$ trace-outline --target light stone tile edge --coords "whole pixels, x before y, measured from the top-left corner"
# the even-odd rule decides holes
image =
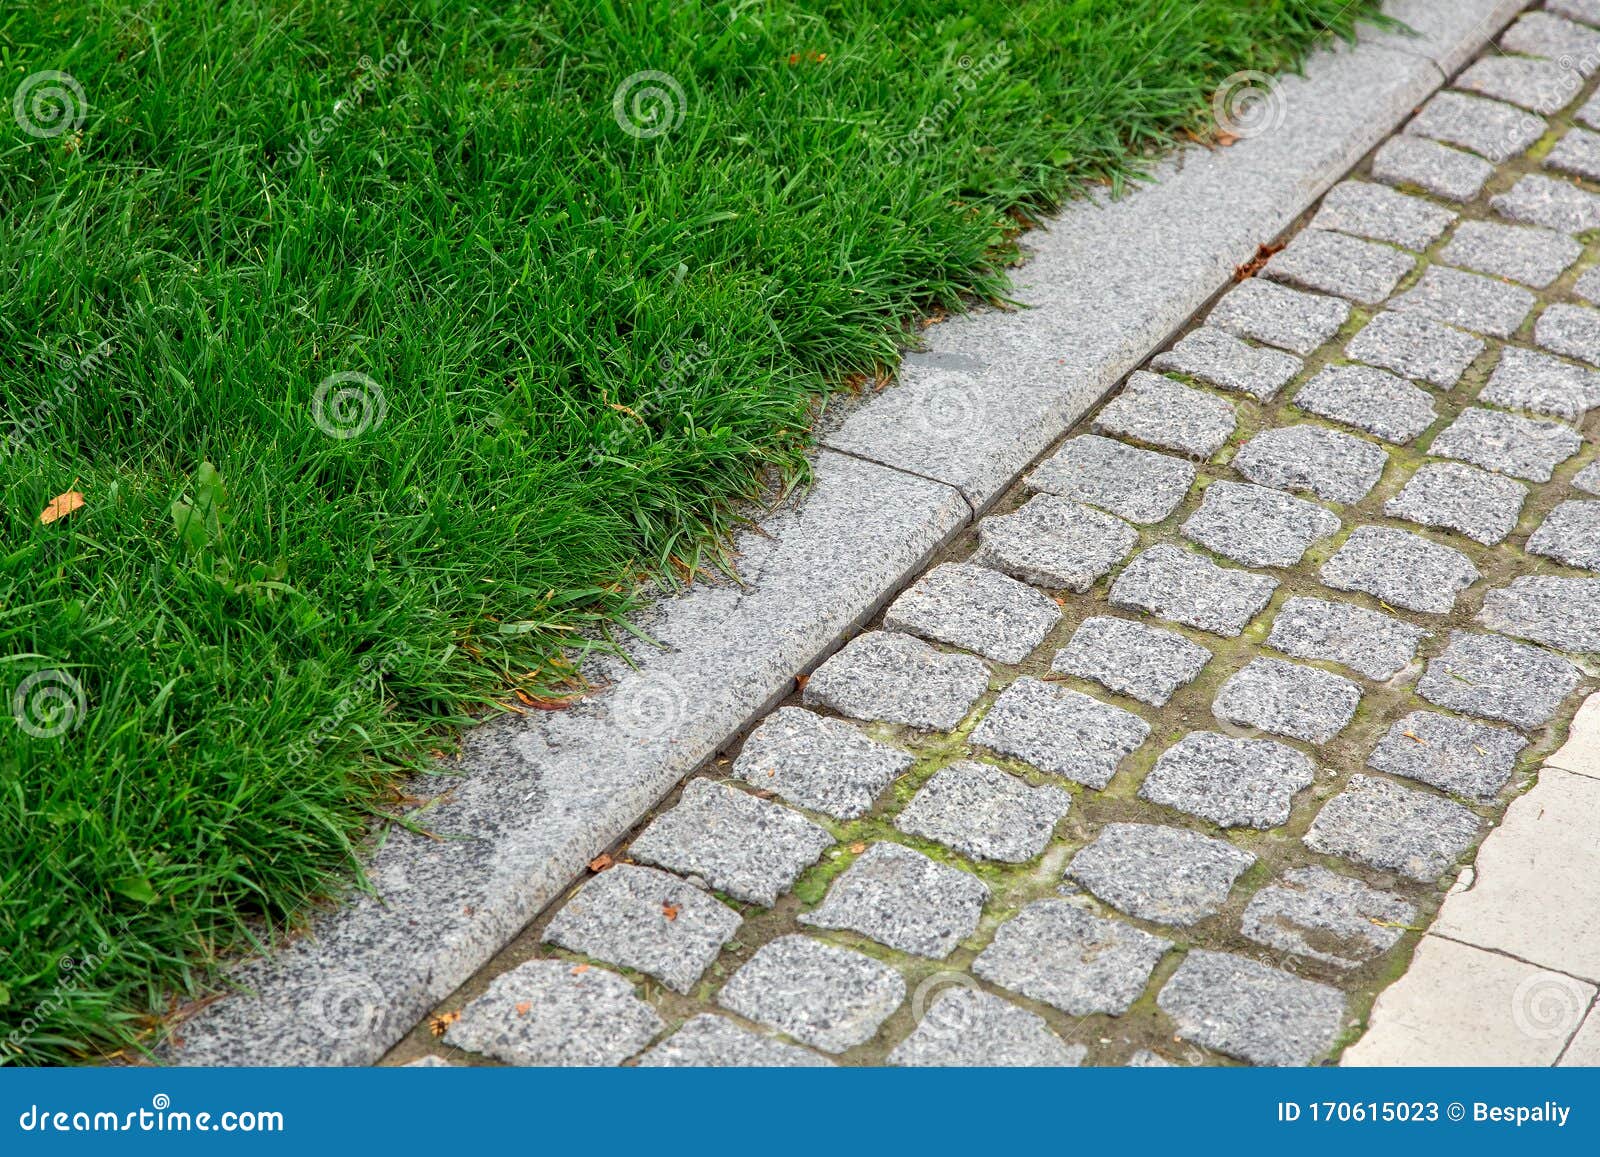
[[[1013,299],[1024,308],[1007,311],[981,309],[925,330],[926,346],[905,358],[898,383],[862,406],[823,440],[827,446],[955,485],[981,513],[1005,491],[1016,477],[1120,381],[1187,322],[1263,244],[1275,238],[1444,82],[1446,74],[1472,55],[1525,5],[1519,0],[1399,0],[1385,6],[1423,36],[1377,33],[1315,53],[1302,76],[1279,77],[1272,92],[1283,123],[1224,149],[1184,148],[1155,168],[1152,182],[1117,200],[1101,195],[1068,207],[1058,218],[1021,240],[1028,262],[1017,272]]]
[[[440,841],[399,832],[377,852],[367,870],[383,900],[362,896],[316,919],[310,934],[236,970],[240,992],[217,1001],[178,1026],[160,1059],[182,1065],[358,1065],[374,1063],[437,1002],[466,980],[666,793],[788,693],[794,674],[811,669],[868,619],[951,538],[1000,493],[1123,376],[1173,334],[1261,244],[1275,236],[1444,81],[1436,63],[1467,59],[1525,5],[1504,0],[1401,0],[1387,6],[1425,35],[1396,48],[1372,39],[1315,53],[1302,76],[1282,79],[1286,118],[1276,131],[1216,152],[1181,150],[1131,196],[1078,204],[1024,242],[1031,259],[1017,277],[1017,299],[1036,309],[972,314],[932,330],[928,350],[908,357],[901,384],[860,410],[824,443],[813,490],[737,540],[744,589],[699,587],[642,615],[640,626],[670,649],[631,648],[636,668],[602,660],[585,673],[612,688],[568,712],[503,718],[466,734],[461,759],[431,787],[447,801],[414,817]],[[896,442],[893,426],[909,422],[938,436],[940,455]],[[972,439],[970,452],[951,455],[957,431]]]

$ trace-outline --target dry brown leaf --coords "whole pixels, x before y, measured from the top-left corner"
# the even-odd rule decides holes
[[[41,524],[48,525],[69,515],[85,505],[85,495],[75,490],[70,490],[53,497],[38,517]]]
[[[518,1017],[526,1016],[531,1009],[531,1001],[518,1002],[515,1007]]]
[[[587,964],[581,963],[574,966],[571,970],[571,975],[580,975],[590,970],[590,966]]]
[[[1411,731],[1407,730],[1402,733],[1403,736],[1410,739],[1420,745],[1426,745],[1426,741]]]
[[[799,674],[794,677],[797,690],[803,691],[809,681],[810,676],[805,674]]]
[[[675,921],[679,913],[679,908],[668,902],[663,902],[662,907],[662,912],[665,918],[669,921]]]
[[[452,1011],[431,1018],[429,1022],[430,1033],[435,1037],[442,1037],[448,1028],[459,1020],[461,1016],[460,1011]]]
[[[612,866],[614,862],[612,857],[608,854],[603,853],[589,862],[587,866],[592,871],[598,873],[603,871]]]
[[[1222,147],[1228,147],[1233,145],[1240,139],[1238,135],[1224,130],[1218,130],[1214,138],[1215,143]]]
[[[849,851],[854,854],[860,854],[865,851],[867,845],[863,842],[857,842],[849,845]]]

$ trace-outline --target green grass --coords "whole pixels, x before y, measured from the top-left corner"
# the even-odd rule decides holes
[[[1371,0],[910,0],[906,3],[370,0],[86,1],[9,5],[0,17],[0,265],[0,691],[57,689],[86,707],[58,737],[0,725],[0,1063],[64,1061],[144,1041],[177,1003],[206,991],[218,964],[270,936],[353,876],[356,850],[398,801],[396,778],[509,690],[567,692],[582,641],[626,611],[646,577],[680,578],[713,558],[738,501],[766,480],[802,481],[809,426],[828,389],[895,363],[917,313],[1002,294],[1017,224],[1093,183],[1121,183],[1180,130],[1207,131],[1211,92],[1235,70],[1285,67],[1328,27],[1346,33]],[[78,130],[37,138],[9,118],[13,87],[43,69],[71,73],[88,98]],[[655,138],[625,133],[612,105],[624,77],[664,70],[682,87],[681,123]],[[353,438],[329,437],[313,418],[318,384],[337,372],[365,374],[382,394],[383,418]],[[77,488],[87,505],[50,526],[37,519],[52,496]],[[66,721],[39,697],[34,732]]]

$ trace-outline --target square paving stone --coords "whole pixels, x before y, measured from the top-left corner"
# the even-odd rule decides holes
[[[1333,673],[1276,659],[1258,658],[1228,679],[1219,690],[1211,710],[1218,719],[1244,727],[1249,727],[1318,744],[1326,743],[1353,719],[1361,698],[1360,685]]]
[[[1230,466],[1253,482],[1266,486],[1308,491],[1327,501],[1349,504],[1361,501],[1377,483],[1389,459],[1386,451],[1370,442],[1319,426],[1304,424],[1264,430],[1249,440],[1232,459]]]
[[[1352,359],[1445,389],[1451,388],[1486,346],[1482,339],[1415,313],[1385,311],[1375,315],[1346,346],[1346,354]]]
[[[1592,74],[1600,60],[1600,35],[1593,30],[1548,12],[1537,11],[1524,13],[1500,38],[1500,47],[1506,52],[1565,61],[1567,65],[1584,74]]]
[[[1437,265],[1427,268],[1417,285],[1389,302],[1390,308],[1398,312],[1419,314],[1470,331],[1504,337],[1514,333],[1534,306],[1536,299],[1530,291],[1485,276]]]
[[[1348,788],[1331,798],[1318,813],[1303,840],[1312,850],[1426,882],[1437,881],[1477,840],[1481,822],[1476,814],[1463,805],[1428,793],[1403,787],[1389,781],[1359,774],[1352,776]]]
[[[1582,74],[1555,61],[1496,55],[1488,55],[1480,58],[1455,79],[1454,87],[1482,96],[1503,101],[1545,116],[1552,115],[1572,101],[1582,89],[1584,82]]]
[[[1468,202],[1476,198],[1493,172],[1493,166],[1480,158],[1424,138],[1402,135],[1391,136],[1374,155],[1371,173],[1375,179],[1391,185],[1412,185],[1440,197],[1459,202]]]
[[[1089,433],[1072,438],[1026,478],[1026,485],[1032,489],[1088,503],[1132,522],[1144,524],[1162,521],[1182,501],[1196,477],[1195,465],[1184,460],[1127,445]]]
[[[1205,320],[1207,326],[1294,352],[1303,356],[1314,352],[1337,333],[1349,317],[1350,305],[1340,298],[1304,292],[1264,279],[1252,277],[1241,282],[1222,297]]]
[[[1511,479],[1458,463],[1425,463],[1408,481],[1402,491],[1385,503],[1384,511],[1389,517],[1456,531],[1486,545],[1493,545],[1503,540],[1515,527],[1528,492],[1527,487]]]
[[[1572,663],[1550,652],[1493,635],[1454,631],[1446,651],[1428,663],[1416,690],[1425,700],[1452,711],[1508,722],[1527,731],[1551,720],[1578,683],[1582,674]]]
[[[1593,26],[1600,26],[1600,0],[1546,0],[1545,9],[1573,20]]]
[[[1592,128],[1600,128],[1600,92],[1596,92],[1590,96],[1574,114],[1575,120]]]
[[[1168,620],[1233,638],[1269,603],[1278,581],[1269,577],[1221,566],[1171,544],[1159,544],[1139,554],[1121,573],[1110,588],[1109,603],[1118,608],[1143,611]]]
[[[1158,960],[1172,947],[1170,942],[1119,921],[1096,917],[1066,899],[1043,899],[1029,904],[1016,917],[1000,926],[992,943],[975,959],[971,970],[981,978],[1077,1017],[1101,1013],[1121,1015],[1140,997]]]
[[[897,950],[941,960],[976,930],[990,889],[975,876],[899,844],[879,842],[869,847],[832,885],[820,906],[797,917],[800,924],[827,929],[853,931]]]
[[[1582,255],[1582,246],[1568,234],[1532,226],[1516,226],[1487,221],[1466,221],[1459,226],[1449,242],[1440,252],[1440,258],[1451,265],[1520,282],[1538,288],[1547,287]]]
[[[1600,501],[1565,501],[1555,507],[1529,538],[1527,544],[1527,552],[1551,558],[1572,567],[1600,571]]]
[[[1223,446],[1236,428],[1235,408],[1224,399],[1183,385],[1157,374],[1140,371],[1131,376],[1122,391],[1097,414],[1092,427],[1096,432],[1127,438],[1202,459],[1208,458]]]
[[[1456,92],[1445,91],[1435,95],[1405,127],[1405,133],[1468,149],[1497,165],[1523,152],[1543,136],[1547,127],[1543,118],[1500,102]]]
[[[1301,369],[1302,361],[1296,356],[1281,350],[1253,347],[1223,330],[1201,327],[1184,336],[1174,347],[1153,358],[1152,368],[1183,373],[1218,387],[1242,392],[1268,402]]]
[[[1307,756],[1284,744],[1269,740],[1237,739],[1212,732],[1189,733],[1163,753],[1139,789],[1140,798],[1197,816],[1223,827],[1247,826],[1264,830],[1287,822],[1294,795],[1314,781],[1316,768]]]
[[[1053,673],[1074,675],[1100,683],[1113,692],[1129,695],[1153,706],[1163,706],[1177,689],[1195,679],[1211,657],[1211,652],[1178,633],[1114,617],[1096,616],[1083,620],[1066,647],[1057,652],[1052,664]]]
[[[1392,443],[1403,444],[1411,441],[1430,427],[1437,418],[1433,400],[1426,391],[1391,373],[1366,366],[1330,366],[1325,368],[1300,389],[1293,404],[1302,410],[1367,432]]]
[[[1545,157],[1543,163],[1547,168],[1593,180],[1600,180],[1600,135],[1581,128],[1573,128],[1555,145]]]
[[[1510,779],[1517,757],[1528,741],[1515,731],[1429,711],[1414,711],[1395,723],[1368,758],[1367,765],[1375,770],[1421,782],[1450,793],[1483,802],[1491,802]]]
[[[914,1031],[888,1054],[887,1063],[895,1066],[941,1067],[1071,1067],[1080,1065],[1087,1053],[1085,1045],[1066,1045],[1042,1018],[1002,998],[975,988],[954,986],[942,991]]]
[[[1519,409],[1563,418],[1575,422],[1581,421],[1589,409],[1600,405],[1600,374],[1541,352],[1514,346],[1505,346],[1488,383],[1478,397],[1479,402],[1510,409]]]
[[[567,961],[531,960],[495,978],[483,995],[470,1002],[443,1035],[446,1044],[520,1066],[616,1066],[645,1047],[665,1026],[653,1008],[635,996],[633,986],[621,976],[601,968],[576,969]]]
[[[867,956],[802,935],[786,935],[765,944],[729,979],[717,996],[718,1004],[748,1019],[774,1027],[801,1042],[829,1053],[838,1053],[872,1039],[882,1023],[905,999],[906,983],[896,970]]]
[[[1171,1017],[1180,1037],[1256,1065],[1305,1066],[1321,1057],[1332,1048],[1344,1022],[1345,994],[1327,985],[1310,981],[1242,956],[1199,949],[1191,950],[1157,997],[1157,1005]]]
[[[1392,948],[1401,938],[1403,928],[1415,922],[1416,908],[1400,896],[1374,889],[1361,882],[1317,866],[1288,870],[1280,881],[1262,889],[1251,900],[1244,913],[1241,930],[1252,941],[1341,968],[1352,968]]]
[[[800,708],[779,707],[750,734],[733,765],[734,774],[754,787],[774,792],[794,804],[844,819],[854,819],[866,813],[883,789],[915,762],[911,753],[871,739],[854,726]]]
[[[1592,304],[1600,301],[1600,266],[1591,266],[1580,275],[1573,286],[1572,292],[1581,299]]]
[[[1228,895],[1239,876],[1254,863],[1257,857],[1224,841],[1165,825],[1116,823],[1106,825],[1094,841],[1076,853],[1066,872],[1103,902],[1138,918],[1159,923],[1189,925],[1218,911],[1227,901]]]
[[[1600,197],[1566,180],[1554,178],[1541,174],[1526,174],[1509,191],[1493,196],[1489,202],[1495,212],[1506,219],[1574,234],[1600,227]]]
[[[1579,471],[1572,480],[1572,485],[1576,488],[1588,493],[1600,495],[1600,460]]]
[[[892,603],[884,617],[884,627],[970,650],[999,662],[1020,663],[1043,639],[1061,617],[1060,607],[1043,592],[989,568],[968,563],[947,563],[934,567]]]
[[[610,963],[648,973],[680,993],[688,993],[743,922],[740,915],[700,889],[668,873],[653,868],[620,863],[592,878],[551,919],[542,940]]]
[[[699,876],[717,890],[743,901],[769,907],[835,840],[826,830],[790,809],[711,780],[700,778],[689,781],[677,806],[654,819],[629,847],[631,857],[685,875]]]
[[[1095,789],[1103,789],[1114,775],[1121,760],[1143,743],[1150,733],[1150,725],[1136,715],[1083,694],[1026,676],[1014,680],[1002,693],[970,737],[972,743],[1024,761],[1037,768]]]
[[[1537,482],[1549,482],[1556,466],[1576,454],[1582,447],[1582,439],[1573,428],[1558,422],[1529,418],[1475,407],[1464,411],[1431,442],[1429,453],[1438,457],[1454,458],[1494,471]]]
[[[1488,592],[1477,620],[1491,629],[1575,653],[1600,653],[1600,580],[1538,576],[1524,576],[1514,580],[1509,587]]]
[[[971,561],[1019,579],[1051,588],[1085,592],[1135,547],[1138,533],[1121,520],[1066,498],[1038,493],[1013,514],[988,516],[979,521],[980,544]]]
[[[1217,480],[1205,489],[1202,505],[1180,526],[1183,536],[1235,561],[1252,567],[1296,565],[1313,543],[1340,530],[1340,519],[1320,506],[1265,486]]]
[[[1347,180],[1330,189],[1308,228],[1328,230],[1395,244],[1418,251],[1429,248],[1459,215],[1422,198],[1405,195],[1388,187],[1355,180]]]
[[[1397,283],[1415,266],[1415,259],[1408,254],[1385,245],[1320,230],[1304,230],[1284,248],[1270,258],[1262,270],[1263,275],[1275,280],[1351,299],[1366,304],[1376,304],[1389,297]]]
[[[1053,786],[1035,786],[992,765],[969,760],[953,763],[936,772],[895,819],[895,826],[903,832],[938,842],[969,858],[1021,864],[1044,852],[1057,824],[1069,811],[1072,796]]]
[[[826,707],[853,718],[899,723],[928,730],[952,730],[988,688],[989,668],[974,656],[943,653],[915,638],[898,633],[874,631],[859,635],[814,671],[802,694],[806,705]]]
[[[1600,311],[1566,303],[1557,303],[1546,308],[1535,322],[1534,339],[1537,344],[1556,353],[1580,359],[1592,365],[1600,365]]]
[[[1385,527],[1359,526],[1319,571],[1322,582],[1334,589],[1367,593],[1388,605],[1425,613],[1445,614],[1454,608],[1457,593],[1479,579],[1479,571],[1463,553],[1413,534]]]
[[[690,1019],[674,1034],[642,1055],[638,1062],[639,1067],[762,1067],[830,1067],[833,1063],[810,1051],[748,1030],[723,1017],[710,1014],[700,1014]]]
[[[1430,633],[1405,621],[1347,603],[1298,596],[1287,599],[1276,615],[1266,645],[1296,658],[1333,661],[1375,680],[1388,680],[1403,670],[1412,662],[1418,643]]]

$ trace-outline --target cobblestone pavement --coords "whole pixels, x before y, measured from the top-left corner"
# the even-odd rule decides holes
[[[551,1064],[1311,1064],[1358,1038],[1376,994],[1402,973],[1459,870],[1557,744],[1600,667],[1600,423],[1600,133],[1600,100],[1583,77],[1600,64],[1600,5],[1567,0],[1556,6],[1597,27],[1531,12],[1323,202],[1308,224],[1040,463],[989,516],[707,773],[689,782],[589,877],[395,1050],[392,1062]]]

